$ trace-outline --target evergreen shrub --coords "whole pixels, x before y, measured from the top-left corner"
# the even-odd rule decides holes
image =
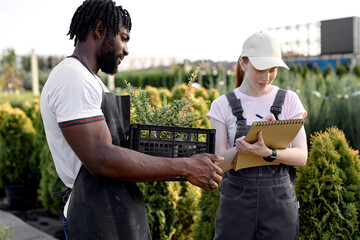
[[[38,163],[38,167],[37,180],[39,183],[38,192],[39,198],[44,208],[51,211],[53,213],[57,215],[63,206],[60,195],[59,197],[53,197],[52,194],[54,193],[61,192],[66,190],[66,186],[62,182],[58,176],[55,167],[50,151],[49,147],[46,140],[45,132],[41,115],[40,108],[40,102],[38,98],[34,98],[32,102],[25,102],[22,108],[32,121],[36,132],[33,143],[32,156],[33,162]]]
[[[44,143],[42,149],[40,153],[40,173],[41,177],[38,191],[39,195],[39,199],[40,199],[44,208],[51,211],[54,214],[60,213],[59,211],[63,209],[64,204],[62,202],[62,196],[54,197],[53,195],[54,193],[63,192],[66,190],[66,187],[60,179],[57,174],[51,153],[47,143]]]
[[[295,187],[300,206],[299,214],[300,218],[300,229],[301,239],[360,239],[360,227],[359,223],[360,217],[360,165],[358,152],[353,150],[349,145],[342,130],[335,127],[330,127],[323,131],[317,132],[311,136],[311,146],[308,160],[306,166],[298,169],[298,177],[295,183]]]
[[[171,239],[186,240],[192,239],[191,236],[193,230],[192,228],[196,218],[199,213],[197,206],[201,195],[201,190],[197,187],[185,181],[180,182],[174,182],[173,184],[178,187],[177,191],[173,192],[176,198],[175,219],[174,226],[176,230],[174,234]]]
[[[214,230],[215,230],[214,226],[216,215],[220,194],[220,188],[216,188],[218,189],[213,189],[208,192],[201,190],[201,197],[197,206],[199,213],[196,218],[194,226],[193,225],[192,239],[213,239],[214,235]]]
[[[16,185],[33,183],[36,184],[35,178],[36,179],[38,171],[38,162],[33,162],[31,157],[33,145],[33,140],[35,132],[32,122],[20,108],[13,108],[8,104],[2,104],[0,107],[0,163],[0,188],[10,185]]]

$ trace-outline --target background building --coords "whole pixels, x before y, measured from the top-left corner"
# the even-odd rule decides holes
[[[281,43],[283,52],[284,59],[289,65],[298,64],[312,66],[317,66],[324,71],[327,67],[331,67],[335,69],[338,64],[347,64],[352,69],[356,64],[360,64],[360,17],[349,17],[347,18],[324,20],[319,22],[300,25],[280,27],[268,29]]]

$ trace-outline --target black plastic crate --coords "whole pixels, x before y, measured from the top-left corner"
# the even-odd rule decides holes
[[[183,127],[156,126],[152,125],[131,124],[130,129],[130,148],[139,152],[150,155],[164,157],[190,157],[195,154],[204,153],[215,153],[215,137],[216,129],[189,128]],[[167,180],[172,181],[182,181],[186,179],[180,176]]]

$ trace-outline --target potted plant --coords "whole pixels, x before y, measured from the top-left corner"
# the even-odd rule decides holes
[[[192,111],[193,106],[204,102],[196,102],[192,99],[191,90],[192,86],[200,71],[204,66],[204,62],[201,62],[196,68],[194,73],[191,74],[184,95],[181,99],[176,99],[169,103],[166,95],[163,95],[162,104],[157,106],[151,106],[151,96],[148,96],[148,91],[140,89],[135,91],[130,84],[126,82],[126,86],[125,90],[130,96],[132,107],[132,115],[131,122],[133,123],[130,128],[130,148],[151,155],[170,157],[185,157],[204,152],[213,153],[215,141],[215,130],[211,129],[192,128],[194,123],[205,118],[196,111]]]
[[[28,208],[34,205],[36,201],[36,189],[38,166],[36,159],[32,158],[33,139],[35,134],[34,128],[31,121],[21,109],[17,108],[13,108],[8,104],[4,104],[0,106],[0,188],[4,188],[7,202],[10,208]]]

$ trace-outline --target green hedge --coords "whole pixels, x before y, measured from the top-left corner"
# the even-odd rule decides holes
[[[360,233],[360,164],[358,152],[353,150],[348,144],[343,132],[336,127],[332,127],[323,132],[318,132],[311,136],[311,144],[310,155],[306,166],[298,169],[298,177],[295,184],[295,188],[300,205],[300,225],[301,239],[360,239]]]

